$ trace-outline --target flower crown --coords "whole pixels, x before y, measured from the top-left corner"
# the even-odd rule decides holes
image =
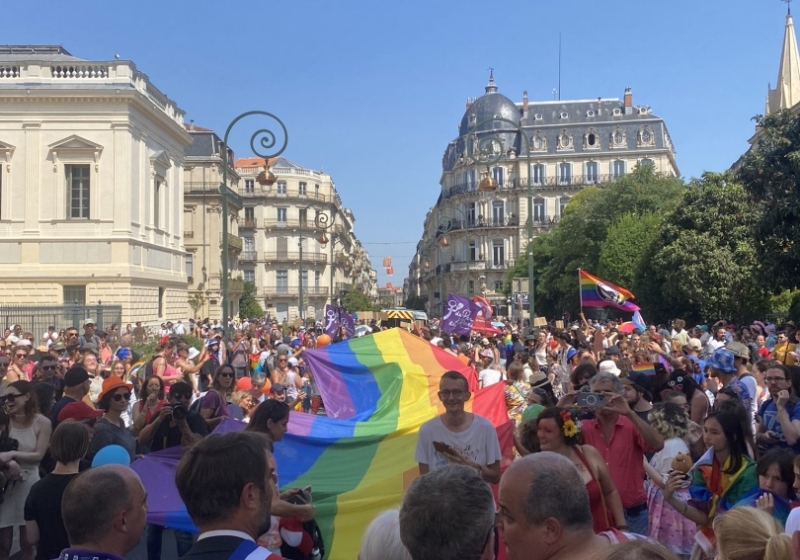
[[[563,422],[562,434],[566,438],[571,438],[576,436],[581,432],[579,424],[574,421],[571,413],[568,409],[563,409],[560,413],[561,418]]]

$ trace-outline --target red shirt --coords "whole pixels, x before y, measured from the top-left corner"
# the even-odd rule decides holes
[[[607,444],[601,427],[596,419],[582,421],[581,425],[585,444],[591,445],[597,449],[607,463],[612,480],[616,486],[624,508],[646,503],[647,498],[644,485],[645,473],[643,462],[645,452],[653,452],[629,418],[619,415],[615,424],[613,432],[609,443]]]

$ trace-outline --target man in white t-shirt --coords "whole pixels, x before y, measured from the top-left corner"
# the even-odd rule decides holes
[[[464,407],[471,395],[467,380],[460,372],[448,371],[441,377],[438,396],[445,408],[445,413],[423,424],[419,431],[415,459],[419,464],[420,475],[439,469],[448,464],[460,464],[475,468],[483,479],[493,484],[500,481],[500,464],[501,454],[499,442],[495,428],[487,419],[471,413],[465,412]]]
[[[498,370],[491,367],[494,360],[494,353],[490,350],[487,349],[480,352],[480,356],[484,369],[479,374],[480,389],[481,388],[487,387],[499,382],[502,380],[502,373]]]
[[[748,369],[748,363],[750,359],[750,352],[748,347],[742,343],[734,341],[727,344],[726,347],[734,356],[734,365],[737,369],[737,376],[747,389],[751,396],[750,411],[750,416],[753,427],[753,433],[757,433],[758,424],[756,420],[758,409],[758,398],[759,392],[756,380],[752,374]]]

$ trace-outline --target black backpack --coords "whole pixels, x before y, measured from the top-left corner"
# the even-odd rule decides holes
[[[305,555],[297,548],[284,543],[281,546],[281,556],[287,560],[321,560],[325,555],[324,544],[322,534],[316,520],[313,519],[302,524],[303,531],[309,534],[313,544],[311,554]],[[300,492],[289,497],[286,501],[292,504],[299,505],[307,505],[310,501],[310,496],[301,490]]]

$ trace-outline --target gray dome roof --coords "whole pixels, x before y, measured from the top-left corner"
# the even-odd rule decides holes
[[[486,88],[486,94],[478,99],[466,110],[459,127],[459,135],[464,136],[475,126],[479,123],[490,120],[496,117],[507,119],[518,125],[521,118],[521,112],[515,103],[505,96],[497,92],[497,87],[492,76]],[[486,123],[480,130],[491,130],[497,128],[504,128],[508,124],[500,122],[495,123]]]

